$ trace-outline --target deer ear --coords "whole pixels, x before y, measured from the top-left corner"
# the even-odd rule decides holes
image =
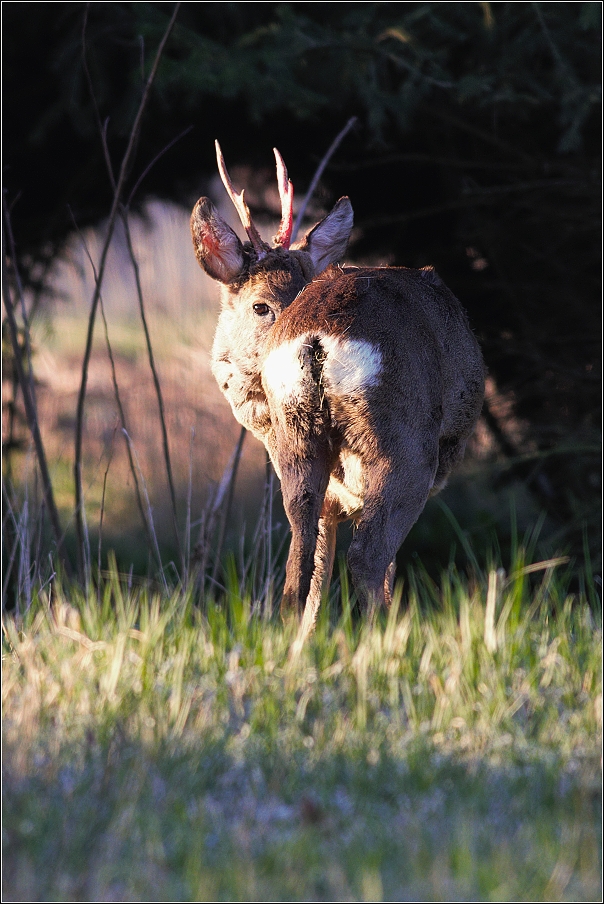
[[[243,245],[236,234],[220,216],[211,201],[205,197],[201,197],[194,208],[191,217],[191,231],[195,253],[198,261],[210,277],[226,284],[230,283],[240,275],[244,265]]]
[[[310,253],[314,266],[316,275],[329,265],[339,261],[344,256],[353,226],[353,211],[351,203],[348,197],[343,197],[337,202],[332,211],[307,234],[301,249]]]

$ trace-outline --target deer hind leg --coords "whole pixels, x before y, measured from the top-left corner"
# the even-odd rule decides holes
[[[361,607],[372,613],[379,607],[390,607],[396,553],[424,508],[430,492],[436,467],[429,464],[421,468],[414,462],[409,462],[409,468],[401,470],[400,463],[378,481],[369,480],[363,508],[348,554],[348,564],[353,582]]]

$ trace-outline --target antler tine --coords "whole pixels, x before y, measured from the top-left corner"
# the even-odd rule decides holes
[[[235,192],[231,180],[227,171],[223,155],[218,140],[215,141],[217,161],[219,172],[224,186],[237,211],[242,224],[256,252],[259,256],[263,256],[268,249],[267,245],[263,242],[257,229],[253,223],[249,209],[244,199],[244,189],[239,193]]]
[[[276,245],[289,249],[291,239],[293,220],[293,184],[288,178],[287,168],[279,151],[275,148],[273,148],[276,161],[278,188],[281,201],[282,213],[281,223],[278,231],[274,239]]]

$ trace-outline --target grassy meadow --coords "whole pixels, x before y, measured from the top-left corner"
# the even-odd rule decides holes
[[[233,567],[224,598],[195,605],[191,593],[178,588],[170,594],[130,588],[115,571],[90,595],[56,586],[37,592],[28,612],[4,617],[3,684],[4,900],[599,900],[601,896],[601,620],[589,602],[589,581],[579,593],[569,593],[569,576],[564,561],[528,562],[521,547],[507,572],[494,568],[469,582],[452,567],[437,586],[422,572],[411,573],[389,614],[371,624],[353,616],[343,574],[341,614],[326,604],[315,636],[300,652],[293,647],[296,626],[277,623],[239,584]]]
[[[149,209],[149,224],[137,223],[135,236],[156,362],[161,379],[185,556],[175,555],[155,397],[126,261],[114,250],[102,295],[109,341],[147,511],[164,563],[158,568],[142,532],[116,404],[102,318],[97,324],[88,384],[83,461],[89,568],[85,588],[54,572],[57,564],[44,555],[43,512],[32,453],[14,458],[3,523],[12,530],[8,551],[18,565],[15,595],[3,615],[3,901],[422,900],[601,901],[601,736],[602,722],[601,609],[586,535],[583,565],[568,555],[565,536],[555,536],[519,483],[500,493],[490,480],[499,463],[482,423],[469,459],[442,498],[432,500],[405,545],[395,605],[370,624],[356,613],[343,566],[322,609],[316,633],[300,651],[294,624],[282,624],[273,613],[278,598],[286,532],[270,483],[265,487],[265,456],[260,444],[246,440],[228,526],[213,506],[240,431],[209,373],[208,356],[217,310],[216,299],[193,258],[184,211]],[[32,330],[39,416],[57,501],[69,539],[73,526],[73,426],[91,284],[84,252],[74,244],[70,265],[57,269],[53,315],[36,319]],[[200,537],[209,545],[204,578],[192,551]],[[499,397],[503,428],[521,432]],[[91,232],[85,238],[94,257],[101,239]]]

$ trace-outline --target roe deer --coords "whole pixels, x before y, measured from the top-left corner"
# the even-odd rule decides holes
[[[293,188],[281,157],[275,149],[283,218],[272,248],[260,238],[242,194],[234,191],[217,141],[218,170],[250,240],[242,243],[205,196],[198,201],[191,216],[192,241],[200,266],[222,285],[222,305],[212,352],[212,371],[237,420],[265,444],[281,483],[284,504],[292,533],[281,612],[304,614],[302,625],[305,635],[313,629],[323,590],[328,587],[333,567],[337,523],[351,518],[356,526],[348,554],[348,564],[358,599],[365,608],[390,603],[395,555],[424,507],[429,495],[443,487],[452,468],[460,459],[480,413],[484,390],[484,370],[481,352],[460,303],[432,269],[339,267],[354,223],[351,202],[346,196],[297,245],[291,246]]]

